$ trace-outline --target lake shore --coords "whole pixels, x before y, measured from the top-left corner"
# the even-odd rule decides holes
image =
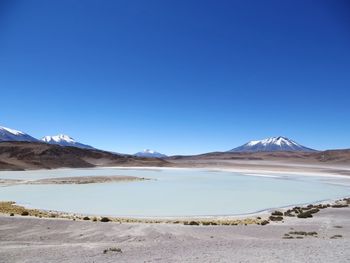
[[[331,208],[322,209],[311,218],[303,219],[292,217],[286,217],[283,221],[275,221],[265,225],[239,225],[231,226],[217,225],[205,226],[174,224],[147,224],[100,222],[78,220],[74,221],[55,218],[40,218],[4,215],[0,216],[0,258],[5,262],[133,262],[278,262],[346,262],[350,260],[350,252],[348,248],[350,244],[350,207]]]
[[[165,167],[143,166],[145,167],[133,166],[128,167],[118,166],[107,166],[99,167],[97,168],[112,169],[117,168],[123,170],[166,170],[201,169],[211,171],[221,171],[242,173],[248,175],[253,175],[257,174],[263,176],[283,174],[294,175],[317,176],[324,177],[322,176],[333,177],[350,177],[350,165],[339,165],[335,164],[329,165],[311,164],[303,163],[305,164],[277,161],[273,162],[269,161],[246,161],[242,160],[238,161],[231,161],[213,160],[204,162],[198,161],[177,161],[172,160],[172,166]]]

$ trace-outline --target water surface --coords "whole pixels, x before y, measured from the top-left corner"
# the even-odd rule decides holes
[[[118,216],[186,216],[226,215],[234,215],[251,213],[271,208],[280,207],[296,204],[310,203],[330,199],[335,199],[350,195],[350,180],[345,178],[332,178],[312,176],[282,175],[274,175],[270,177],[254,176],[230,172],[210,171],[202,169],[134,169],[112,168],[94,168],[92,169],[68,169],[10,172],[0,172],[0,178],[21,179],[36,179],[62,177],[108,175],[128,175],[148,178],[153,180],[141,181],[93,184],[73,185],[20,185],[4,187],[0,187],[0,200],[11,200],[30,207],[52,210],[90,214]]]

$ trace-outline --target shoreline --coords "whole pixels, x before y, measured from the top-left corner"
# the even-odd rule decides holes
[[[278,167],[271,169],[264,168],[260,167],[249,169],[237,167],[224,167],[202,166],[193,166],[195,167],[185,166],[161,167],[156,167],[150,166],[146,167],[132,166],[128,167],[122,166],[105,166],[89,168],[84,169],[109,169],[132,170],[157,170],[155,171],[164,170],[189,170],[193,169],[198,170],[202,170],[212,172],[224,172],[241,173],[245,175],[256,176],[263,175],[267,175],[266,178],[270,174],[275,174],[309,176],[324,177],[345,178],[350,179],[350,175],[339,174],[339,169],[332,167],[324,167],[320,166],[310,167],[309,168],[331,169],[333,172],[327,171],[303,171],[293,170],[293,168],[304,168],[304,166],[295,166],[297,167],[289,166],[285,166],[285,168],[290,168],[292,169],[280,171]],[[61,169],[71,169],[69,168],[58,168]],[[81,169],[79,168],[71,168],[74,169]],[[348,168],[350,173],[350,166],[349,168]]]
[[[55,218],[40,218],[25,216],[16,216],[0,215],[0,258],[5,262],[49,262],[53,263],[70,262],[78,263],[95,262],[189,262],[270,262],[274,263],[287,262],[348,262],[350,258],[350,210],[348,206],[344,207],[321,209],[310,218],[285,217],[283,221],[273,221],[265,225],[248,224],[228,225],[217,225],[213,224],[199,225],[190,222],[174,224],[154,223],[147,224],[98,221],[74,220]]]
[[[0,201],[0,215],[4,216],[8,215],[13,216],[17,215],[28,216],[39,218],[55,218],[71,220],[91,220],[95,221],[102,220],[102,217],[109,220],[106,222],[127,223],[131,223],[150,224],[154,223],[173,224],[186,224],[191,223],[195,225],[230,225],[249,224],[264,225],[271,222],[271,216],[274,216],[274,211],[278,211],[281,212],[282,219],[277,221],[282,221],[287,216],[297,216],[297,214],[293,215],[286,215],[286,212],[291,211],[297,208],[301,210],[309,210],[313,208],[317,208],[324,209],[332,207],[349,207],[350,203],[350,197],[346,196],[338,199],[334,199],[314,202],[315,203],[306,203],[266,209],[252,213],[236,215],[221,215],[199,216],[187,216],[161,217],[153,216],[149,217],[121,216],[114,216],[90,214],[86,214],[42,209],[26,207],[13,201]],[[26,215],[22,213],[26,211]]]
[[[152,170],[156,171],[167,170],[191,170],[189,169],[202,170],[216,172],[222,172],[242,173],[249,175],[255,176],[255,174],[259,175],[272,174],[279,174],[292,175],[328,177],[350,178],[350,175],[342,174],[341,171],[348,171],[350,174],[350,167],[344,167],[308,165],[294,164],[283,163],[275,162],[277,163],[259,164],[251,165],[249,169],[245,166],[250,164],[248,163],[220,164],[220,166],[197,163],[199,164],[183,164],[172,163],[173,166],[103,166],[90,167],[74,168],[65,167],[50,169],[37,169],[15,170],[0,170],[0,177],[1,173],[32,172],[38,171],[40,172],[51,171],[77,170],[81,169],[83,170],[106,169],[133,170]],[[300,171],[300,169],[304,169],[307,171]]]

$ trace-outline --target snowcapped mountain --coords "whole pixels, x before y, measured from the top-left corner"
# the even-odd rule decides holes
[[[62,146],[69,146],[87,149],[94,149],[92,146],[86,145],[78,142],[74,140],[74,139],[67,135],[59,134],[61,135],[51,136],[46,136],[41,139],[41,141],[42,141],[49,144],[54,144]]]
[[[0,141],[25,141],[34,142],[38,141],[38,140],[23,132],[8,128],[0,126]]]
[[[147,149],[143,150],[145,151],[135,153],[134,156],[140,157],[157,158],[164,158],[168,156],[164,154],[162,154],[153,150]]]
[[[277,151],[300,151],[309,152],[316,151],[316,150],[308,148],[299,144],[292,140],[285,137],[280,136],[278,137],[272,137],[261,140],[259,140],[251,141],[239,147],[233,149],[228,152],[267,152],[272,151],[270,152]]]

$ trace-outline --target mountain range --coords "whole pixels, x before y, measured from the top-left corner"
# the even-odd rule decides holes
[[[37,139],[21,131],[0,126],[0,142],[3,141],[9,141],[30,142],[41,142],[63,146],[68,146],[86,149],[94,149],[94,147],[75,141],[73,138],[67,135],[59,134],[61,135],[51,136],[45,136],[40,140]]]
[[[283,152],[287,151],[296,152],[315,152],[316,150],[306,147],[290,139],[285,137],[280,136],[278,137],[272,137],[261,140],[256,140],[250,141],[241,146],[232,149],[228,151],[232,153],[237,152],[275,152],[279,151]],[[45,143],[63,146],[68,146],[80,148],[85,149],[95,149],[92,146],[78,142],[71,137],[67,135],[62,134],[53,136],[46,136],[39,140],[23,132],[17,130],[4,127],[0,127],[0,141],[17,141],[38,142],[40,141]],[[150,149],[145,149],[144,151],[138,152],[133,155],[137,157],[156,158],[166,158],[166,155]]]
[[[348,165],[350,162],[350,150],[337,150],[317,151],[299,144],[285,137],[273,137],[262,140],[251,141],[241,146],[225,152],[218,152],[206,153],[198,155],[182,156],[173,156],[169,157],[153,150],[145,150],[132,155],[122,154],[109,152],[96,149],[88,145],[79,143],[72,138],[66,135],[46,136],[39,140],[23,132],[3,127],[0,127],[0,170],[54,169],[55,168],[69,167],[76,168],[81,167],[112,166],[173,166],[188,167],[217,166],[238,165],[251,168],[257,165],[258,162],[263,167],[270,167],[271,163],[296,164],[327,165],[328,169],[330,165]],[[348,174],[348,172],[337,168],[337,173]],[[305,170],[306,166],[301,168]]]

